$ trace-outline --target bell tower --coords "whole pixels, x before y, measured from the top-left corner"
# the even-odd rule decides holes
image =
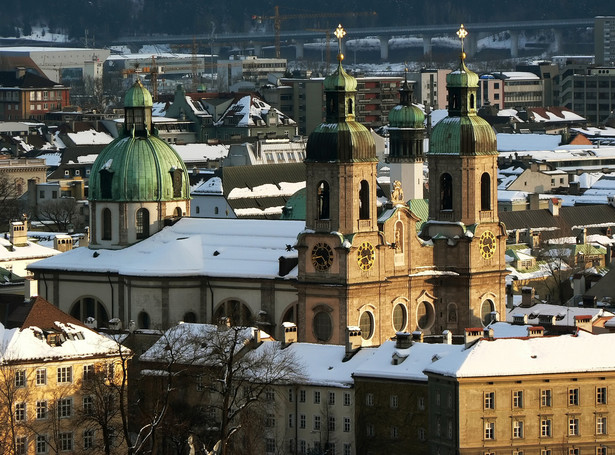
[[[377,159],[374,140],[369,130],[355,120],[356,79],[347,73],[342,66],[341,40],[346,33],[340,25],[334,32],[339,41],[338,67],[324,82],[326,119],[309,136],[306,151],[306,230],[298,236],[297,247],[299,254],[298,277],[298,315],[299,339],[303,341],[345,344],[349,327],[356,328],[364,311],[362,305],[369,300],[365,285],[369,282],[373,292],[373,282],[379,280],[378,251],[380,242],[377,213]],[[363,317],[366,327],[362,337],[370,343],[380,343],[376,329],[377,313],[371,309],[369,315]],[[369,308],[377,308],[378,297],[376,293]]]
[[[499,221],[497,209],[497,160],[498,154],[495,134],[491,126],[477,114],[476,103],[479,76],[467,68],[465,61],[466,55],[463,51],[463,41],[468,33],[462,25],[457,34],[461,40],[462,51],[458,68],[447,76],[448,104],[448,115],[433,128],[428,155],[430,196],[429,205],[429,218],[422,230],[421,236],[434,242],[434,265],[451,275],[439,293],[443,307],[453,304],[459,309],[459,327],[475,327],[488,323],[495,313],[505,315],[504,288],[505,264],[504,255],[506,236],[505,228]]]

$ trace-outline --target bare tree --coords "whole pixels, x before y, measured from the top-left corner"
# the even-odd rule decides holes
[[[25,387],[27,383],[26,370],[21,368],[12,361],[2,358],[0,366],[0,452],[4,454],[12,454],[16,453],[17,438],[23,425],[25,425],[27,416],[26,399],[27,390]]]
[[[74,198],[59,198],[39,205],[37,210],[39,221],[51,221],[58,232],[67,232],[69,225],[74,224],[78,214],[78,206]]]
[[[254,423],[263,423],[254,415],[274,394],[274,386],[292,382],[300,378],[301,370],[292,353],[276,342],[260,342],[258,329],[239,327],[216,326],[204,324],[181,324],[166,332],[164,338],[141,357],[141,361],[152,362],[168,369],[149,369],[151,377],[158,379],[158,386],[171,393],[166,395],[166,410],[168,415],[165,421],[172,421],[171,414],[172,403],[185,403],[183,410],[195,405],[202,415],[199,425],[193,425],[189,430],[200,439],[201,449],[215,447],[215,454],[244,453],[243,446],[252,443]],[[262,432],[258,431],[259,443],[263,444]],[[154,408],[161,408],[154,396]],[[182,390],[174,388],[181,382]],[[159,443],[163,444],[165,438],[161,437]]]
[[[8,225],[11,220],[20,218],[21,215],[19,202],[17,198],[18,194],[16,185],[11,182],[5,176],[0,176],[0,230],[6,231],[8,229]]]

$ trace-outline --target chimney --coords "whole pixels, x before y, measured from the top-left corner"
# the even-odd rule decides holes
[[[540,232],[536,232],[529,228],[528,233],[528,243],[531,249],[534,250],[540,247],[540,236],[541,238]]]
[[[292,343],[296,343],[298,339],[297,328],[296,324],[289,322],[283,322],[284,336],[284,340],[283,345],[286,346]]]
[[[483,338],[490,340],[493,340],[494,338],[494,332],[493,328],[489,327],[485,327],[483,330]]]
[[[120,319],[118,318],[112,318],[109,322],[109,328],[114,331],[118,331],[122,329],[122,323]]]
[[[84,234],[79,238],[79,246],[82,247],[88,247],[90,238],[89,237],[89,227],[87,226],[86,225]]]
[[[506,287],[506,306],[508,309],[512,309],[514,305],[514,297],[512,284],[507,284]]]
[[[528,335],[526,335],[530,338],[543,337],[545,331],[544,327],[540,326],[533,326],[527,328]]]
[[[576,239],[576,243],[579,244],[586,244],[587,242],[587,230],[586,228],[582,228],[580,233],[579,234]]]
[[[397,332],[396,335],[396,348],[399,349],[406,349],[411,347],[412,343],[412,341],[411,334],[407,332]]]
[[[528,308],[532,306],[533,306],[534,299],[535,295],[535,291],[533,287],[525,286],[522,289],[522,294],[521,307]]]
[[[592,316],[590,315],[578,315],[574,317],[575,322],[575,326],[577,329],[581,329],[586,331],[592,333],[593,324],[592,323]]]
[[[90,316],[85,319],[84,324],[89,328],[93,330],[97,328],[97,322],[95,318]]]
[[[16,67],[15,72],[17,80],[18,79],[24,77],[26,73],[26,68],[22,66],[18,66],[20,67]]]
[[[445,330],[442,334],[443,340],[443,344],[446,344],[451,345],[452,343],[452,337],[453,335],[451,331],[449,330]]]
[[[82,180],[76,180],[72,182],[73,190],[73,196],[77,201],[86,199],[85,198],[84,191],[84,181]]]
[[[541,207],[539,207],[540,203],[540,195],[537,193],[531,193],[528,195],[529,201],[529,209],[532,210],[537,210]]]
[[[17,221],[11,222],[10,227],[10,235],[9,240],[13,246],[23,246],[27,245],[27,219],[28,218],[24,217],[24,221]]]
[[[224,316],[218,319],[218,328],[222,330],[228,330],[231,326],[231,321],[229,317]]]
[[[352,354],[362,346],[361,328],[355,326],[348,326],[346,329],[346,357]]]
[[[54,249],[58,251],[63,252],[70,251],[73,247],[73,238],[68,235],[59,234],[54,237]]]
[[[465,331],[464,336],[464,340],[466,348],[468,347],[476,341],[482,338],[483,336],[483,329],[481,328],[466,328]]]
[[[261,330],[258,328],[252,328],[252,343],[257,346],[257,345],[261,343]]]
[[[549,201],[549,210],[554,217],[559,216],[559,211],[561,207],[562,201],[561,199],[557,198],[550,198]]]
[[[417,330],[413,332],[412,333],[412,342],[415,343],[423,343],[423,338],[424,336],[422,331],[421,330]]]

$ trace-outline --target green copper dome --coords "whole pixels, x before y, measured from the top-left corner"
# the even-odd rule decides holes
[[[429,155],[456,155],[465,156],[488,155],[497,155],[497,145],[495,132],[489,123],[477,115],[476,107],[478,83],[478,75],[467,68],[462,57],[459,68],[447,75],[448,105],[448,116],[436,124],[431,133]]]
[[[309,136],[306,148],[306,161],[327,162],[346,162],[369,161],[377,161],[374,140],[369,130],[364,126],[358,122],[350,121],[352,122],[328,123],[324,123],[318,126]]]
[[[460,66],[457,70],[453,71],[446,76],[447,84],[447,88],[458,87],[478,87],[479,77],[476,73],[468,69],[463,60],[462,59]]]
[[[115,140],[102,150],[92,167],[89,182],[89,200],[94,201],[106,200],[121,201],[166,201],[189,198],[189,191],[188,172],[182,160],[171,146],[156,136],[140,137],[125,136]]]
[[[140,80],[137,80],[133,85],[126,93],[124,100],[124,107],[152,107],[153,105],[152,97],[150,93],[143,85]]]
[[[127,93],[125,99],[125,124],[123,136],[116,139],[103,149],[92,166],[89,182],[89,200],[94,201],[144,201],[165,201],[189,199],[189,188],[188,173],[184,163],[175,150],[164,141],[158,138],[151,124],[152,96],[138,80]]]
[[[335,72],[325,78],[324,83],[324,87],[325,91],[337,91],[344,90],[342,91],[352,92],[356,91],[357,87],[357,83],[356,79],[352,76],[346,73],[341,63],[341,59],[339,59],[339,63],[337,68]]]
[[[497,149],[496,136],[490,124],[482,118],[476,115],[469,115],[458,117],[446,117],[436,124],[432,131],[430,142],[429,155],[468,155],[472,156],[479,155],[498,155]]]
[[[424,123],[425,117],[421,109],[413,105],[407,106],[401,105],[397,105],[390,110],[388,118],[390,127],[397,128],[424,128]]]

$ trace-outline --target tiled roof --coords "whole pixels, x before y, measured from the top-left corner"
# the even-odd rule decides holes
[[[19,327],[23,329],[34,326],[44,329],[52,329],[56,327],[55,322],[68,323],[78,326],[85,327],[83,323],[77,319],[62,311],[58,308],[41,297],[32,297],[31,300],[15,308],[11,315],[10,319]]]
[[[15,71],[0,71],[0,86],[7,87],[32,88],[53,88],[59,84],[46,78],[30,72],[26,72],[22,77],[16,78],[17,75]]]

